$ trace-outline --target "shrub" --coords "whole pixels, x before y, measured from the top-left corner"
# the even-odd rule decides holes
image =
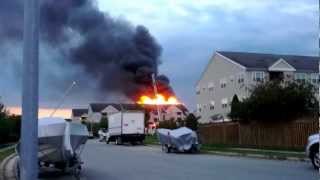
[[[164,120],[160,122],[159,123],[158,129],[159,128],[172,129],[176,129],[177,127],[177,125],[175,121],[173,120],[175,119],[171,119],[169,120]]]
[[[239,120],[251,120],[267,122],[272,121],[281,121],[293,120],[304,116],[315,115],[319,113],[319,107],[318,102],[315,95],[315,90],[314,86],[309,83],[300,83],[290,82],[285,84],[277,82],[267,82],[259,85],[254,88],[249,98],[245,99],[241,102],[237,102],[237,98],[235,97],[231,104],[231,111],[229,115],[232,119]]]
[[[185,126],[195,131],[197,131],[198,127],[198,118],[193,114],[191,113],[186,117],[185,122]]]

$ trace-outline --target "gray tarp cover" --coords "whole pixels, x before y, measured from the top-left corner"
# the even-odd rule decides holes
[[[164,145],[166,144],[174,147],[179,151],[187,151],[191,149],[194,144],[197,148],[198,146],[198,138],[196,133],[190,129],[185,127],[182,127],[174,130],[164,129],[158,129],[157,132],[158,138],[161,144]]]

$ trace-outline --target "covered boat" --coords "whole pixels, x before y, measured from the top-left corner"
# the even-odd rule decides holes
[[[80,172],[82,163],[80,159],[80,155],[83,148],[88,138],[89,134],[88,130],[86,126],[79,123],[66,122],[63,118],[51,117],[49,118],[43,118],[39,119],[38,126],[38,136],[39,146],[38,159],[40,167],[50,167],[55,168],[61,170],[65,172],[72,172],[79,179]],[[18,154],[19,152],[19,144],[17,147]]]
[[[158,129],[157,131],[158,139],[162,146],[164,151],[168,152],[168,153],[173,151],[184,152],[198,152],[200,148],[200,143],[199,145],[198,137],[196,133],[190,129],[185,127],[182,127],[174,130],[164,129]]]
[[[65,162],[74,157],[79,155],[82,149],[88,138],[89,134],[86,126],[81,124],[77,123],[68,122],[61,118],[51,117],[53,118],[45,118],[39,119],[38,126],[39,150],[39,159],[41,162],[54,163],[61,162]]]

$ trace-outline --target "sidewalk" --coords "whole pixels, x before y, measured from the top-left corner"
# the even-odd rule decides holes
[[[18,156],[14,153],[15,154],[12,154],[3,160],[0,165],[0,180],[16,180],[16,169],[18,160]]]

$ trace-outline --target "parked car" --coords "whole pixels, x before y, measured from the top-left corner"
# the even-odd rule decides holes
[[[319,134],[315,134],[310,136],[309,135],[308,142],[306,148],[306,153],[309,158],[310,158],[313,165],[315,169],[319,169],[320,165],[319,147],[319,138],[320,138]]]

